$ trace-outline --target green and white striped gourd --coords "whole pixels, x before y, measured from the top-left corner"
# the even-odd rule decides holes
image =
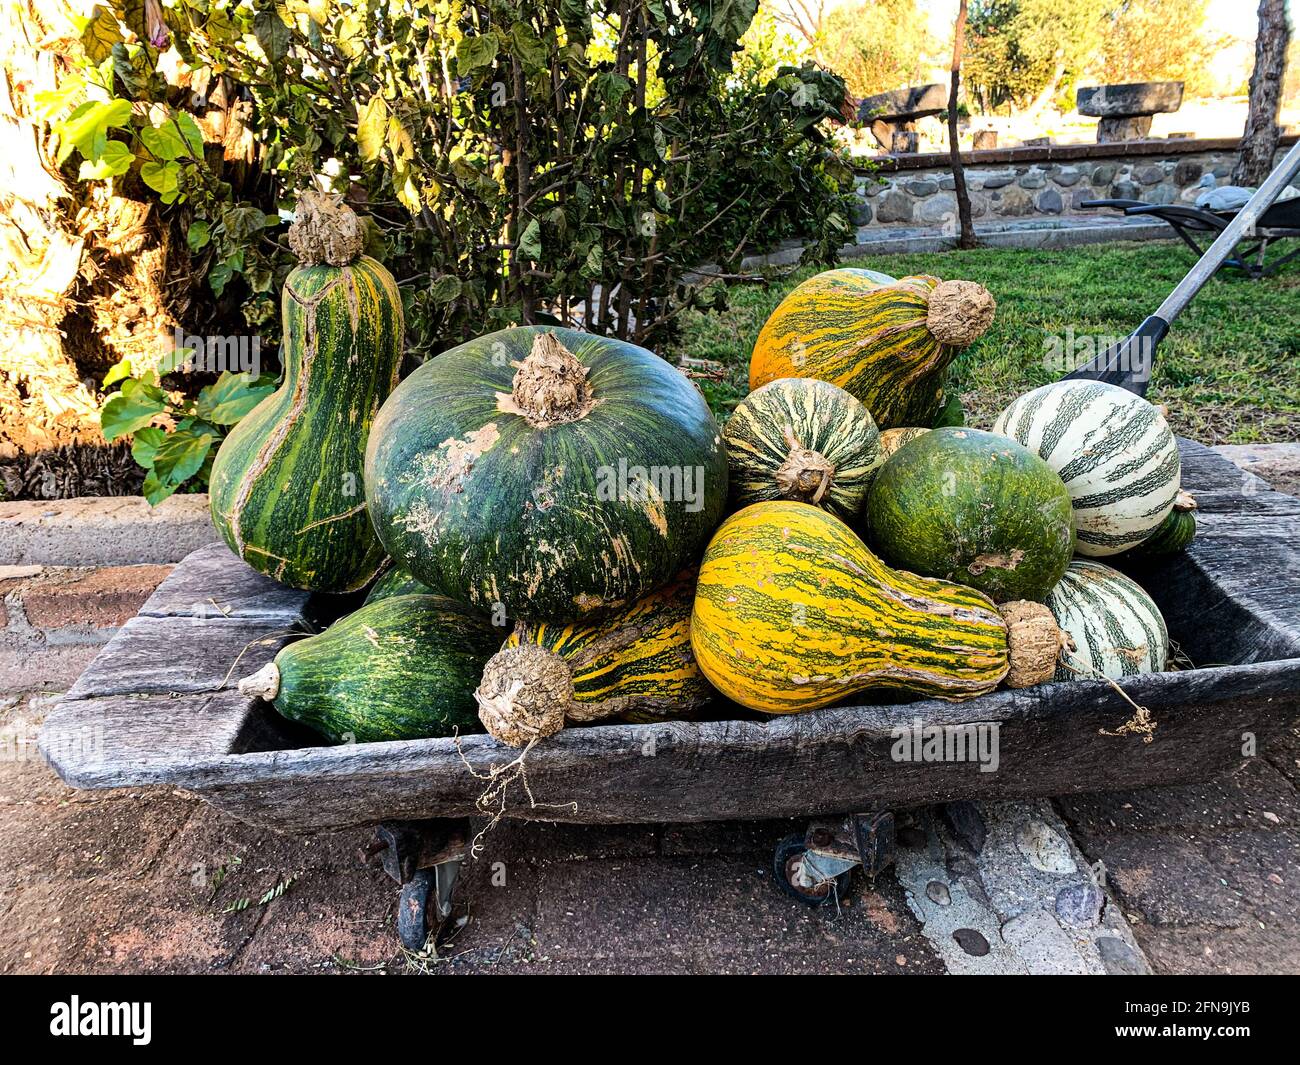
[[[209,480],[213,522],[227,544],[252,567],[293,588],[345,593],[365,586],[384,565],[386,554],[373,528],[364,499],[364,457],[371,422],[397,382],[403,342],[403,310],[397,284],[385,266],[361,253],[364,231],[361,221],[337,199],[310,191],[302,195],[288,241],[302,263],[287,277],[282,296],[284,384],[234,427],[216,456]]]
[[[877,427],[867,407],[837,385],[813,378],[782,378],[759,387],[740,402],[724,427],[723,436],[727,451],[732,505],[738,508],[755,502],[788,499],[820,506],[843,519],[849,520],[860,512],[871,478],[882,460]]]
[[[1165,670],[1167,662],[1168,634],[1165,622],[1155,602],[1137,583],[1111,567],[1086,559],[1075,559],[1045,601],[1060,628],[1069,635],[1074,650],[1063,650],[1054,679],[1060,681],[1104,677],[1115,679]]]
[[[1065,380],[1038,388],[1014,400],[997,419],[992,430],[1013,438],[1045,460],[1058,473],[1068,489],[1075,509],[1078,554],[1095,557],[1114,555],[1130,549],[1154,533],[1172,509],[1180,487],[1180,461],[1177,441],[1159,410],[1146,400],[1115,385],[1085,380]]]

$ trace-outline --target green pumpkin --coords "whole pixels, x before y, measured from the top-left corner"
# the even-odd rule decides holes
[[[858,400],[834,384],[812,378],[785,378],[763,385],[742,400],[726,423],[723,434],[728,457],[732,505],[738,508],[759,501],[788,499],[820,506],[846,520],[860,512],[873,473],[881,461],[879,433],[869,412]]]
[[[282,300],[284,384],[235,426],[221,446],[212,466],[209,491],[213,522],[228,546],[252,567],[293,588],[343,593],[366,586],[384,564],[385,554],[366,512],[363,481],[365,445],[371,421],[396,384],[402,352],[404,313],[395,279],[378,261],[360,254],[362,226],[348,208],[309,192],[303,196],[289,241],[303,262],[286,279]]]
[[[473,692],[485,665],[499,647],[505,634],[474,612],[441,596],[406,595],[371,603],[334,623],[322,633],[285,646],[270,665],[240,683],[240,691],[269,700],[282,716],[310,727],[334,743],[413,739],[481,731]]]
[[[870,543],[892,567],[973,586],[998,602],[1017,600],[1042,601],[1063,575],[1073,555],[1075,536],[1073,504],[1063,481],[1044,461],[1007,437],[974,429],[948,427],[932,430],[901,447],[880,469],[872,485],[867,506]]]
[[[364,600],[366,604],[402,595],[421,594],[434,594],[432,590],[416,579],[400,566],[394,565],[387,570],[374,584]]]
[[[1174,506],[1154,533],[1141,543],[1127,552],[1127,557],[1142,557],[1169,554],[1184,550],[1190,545],[1196,534],[1195,512],[1197,505],[1193,495],[1181,489],[1176,498]]]
[[[450,598],[520,620],[568,621],[596,615],[642,597],[697,561],[726,504],[727,464],[719,430],[701,395],[683,375],[650,351],[619,341],[560,328],[521,327],[490,334],[449,350],[419,368],[394,393],[375,420],[366,461],[366,496],[374,525],[388,553],[417,579]]]

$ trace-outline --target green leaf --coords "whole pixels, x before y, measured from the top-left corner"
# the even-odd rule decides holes
[[[171,122],[174,128],[178,126],[180,135],[192,156],[201,161],[204,157],[204,139],[202,131],[193,115],[187,111],[174,112]]]
[[[186,146],[174,124],[165,120],[161,127],[146,127],[140,130],[140,139],[146,149],[157,159],[163,161],[175,160],[186,152]]]
[[[165,438],[166,434],[163,429],[154,427],[145,427],[134,432],[131,450],[133,459],[138,465],[147,470],[152,468],[156,451],[159,446]]]
[[[363,161],[372,162],[379,158],[386,141],[388,132],[388,108],[382,96],[376,93],[358,113],[357,126],[357,144]]]
[[[191,252],[197,253],[209,243],[210,237],[210,228],[208,222],[202,219],[193,219],[190,223],[186,236],[187,244]]]
[[[498,39],[494,33],[489,32],[481,35],[463,37],[456,45],[457,73],[463,77],[470,75],[476,71],[487,67],[495,60],[499,47]]]
[[[266,216],[260,209],[250,206],[244,207],[230,207],[223,211],[221,218],[222,224],[228,237],[237,242],[243,242],[266,226]]]
[[[273,7],[257,12],[254,18],[254,35],[272,66],[279,67],[288,54],[290,39],[290,30]]]
[[[107,141],[102,152],[95,160],[86,159],[81,163],[78,176],[80,180],[102,180],[125,173],[129,170],[135,159],[134,155],[125,143],[118,141]]]
[[[153,455],[152,471],[162,485],[179,485],[199,470],[217,437],[214,433],[179,429],[166,435],[164,440],[158,445]]]
[[[451,302],[460,296],[463,287],[460,279],[452,275],[442,275],[435,280],[430,289],[430,296],[435,304],[443,304]]]
[[[518,253],[521,257],[535,261],[540,260],[542,256],[541,226],[538,219],[532,219],[527,226],[519,239]]]
[[[145,184],[159,193],[165,203],[169,203],[175,200],[178,190],[179,165],[172,160],[164,163],[148,162],[141,167],[141,178]]]
[[[101,426],[105,440],[111,442],[121,436],[145,427],[158,415],[166,409],[166,397],[159,388],[131,378],[127,378],[120,391],[109,397],[101,411]]]
[[[102,386],[105,388],[132,375],[132,366],[130,358],[124,358],[109,368],[102,381]]]
[[[200,391],[197,403],[197,413],[199,417],[217,425],[233,425],[243,418],[275,390],[274,384],[259,378],[253,378],[248,374],[233,374],[228,371],[222,373],[218,380]]]
[[[242,270],[243,255],[242,250],[233,254],[226,259],[213,264],[210,269],[208,275],[209,285],[215,295],[220,297],[228,283],[237,271]]]
[[[594,279],[600,277],[603,269],[603,247],[598,244],[592,246],[586,258],[582,271],[584,275]]]
[[[142,486],[142,493],[147,502],[152,506],[156,506],[175,492],[178,485],[168,485],[161,482],[154,471],[150,468]]]
[[[549,58],[546,46],[527,22],[517,21],[511,25],[509,33],[513,52],[518,59],[526,74],[533,75],[547,70],[549,66]]]
[[[103,153],[107,145],[107,131],[112,128],[119,128],[128,124],[132,111],[130,102],[121,98],[107,101],[88,101],[75,109],[68,118],[54,125],[55,132],[59,134],[61,141],[57,161],[62,164],[75,146],[85,157],[93,159]]]

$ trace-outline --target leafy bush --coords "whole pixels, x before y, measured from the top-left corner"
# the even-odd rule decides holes
[[[714,4],[707,0],[253,0],[103,1],[81,23],[81,53],[59,87],[40,101],[58,141],[58,162],[77,166],[77,176],[156,199],[164,221],[189,251],[193,278],[189,316],[227,334],[255,330],[273,343],[278,333],[276,294],[292,264],[282,227],[297,189],[311,182],[334,187],[371,221],[370,251],[400,280],[408,326],[408,351],[419,360],[477,334],[512,323],[556,320],[655,346],[673,332],[682,309],[720,305],[725,290],[690,272],[703,261],[725,265],[792,234],[808,240],[810,261],[829,261],[851,234],[847,205],[852,173],[822,128],[841,114],[843,81],[812,66],[783,66],[764,81],[730,66],[759,0]],[[142,429],[145,406],[160,404],[158,377],[140,366],[105,410],[106,434]],[[182,483],[203,445],[191,436],[139,456],[153,461],[153,495]],[[177,431],[215,440],[196,403],[178,411]]]

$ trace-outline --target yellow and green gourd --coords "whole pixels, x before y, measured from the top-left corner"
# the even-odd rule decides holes
[[[854,694],[878,690],[958,701],[989,692],[1006,679],[1008,686],[1023,687],[1051,679],[1060,645],[1060,632],[1041,604],[1011,603],[999,608],[984,594],[962,585],[890,569],[846,525],[822,509],[798,502],[767,502],[746,507],[724,521],[707,549],[700,571],[691,626],[692,642],[699,665],[710,682],[732,701],[767,713],[792,713],[827,706]]]
[[[516,747],[554,734],[566,725],[615,718],[640,723],[688,716],[716,697],[696,663],[690,640],[690,621],[697,574],[691,568],[663,587],[596,623],[520,622],[485,668],[476,695],[481,723],[499,740]]]
[[[363,481],[365,449],[372,419],[397,383],[403,340],[403,311],[397,285],[386,268],[361,252],[365,227],[353,212],[335,198],[309,191],[301,197],[289,240],[301,263],[287,277],[282,296],[284,384],[235,426],[216,456],[209,480],[213,522],[229,547],[254,568],[293,588],[330,592],[352,592],[370,582],[387,558],[367,515]]]
[[[943,281],[925,274],[896,280],[874,271],[840,267],[808,278],[787,295],[769,317],[755,343],[750,366],[751,390],[782,377],[813,377],[836,384],[865,404],[881,430],[902,426],[931,426],[943,408],[946,370],[958,351],[981,336],[992,321],[996,303],[986,289],[971,281]]]

